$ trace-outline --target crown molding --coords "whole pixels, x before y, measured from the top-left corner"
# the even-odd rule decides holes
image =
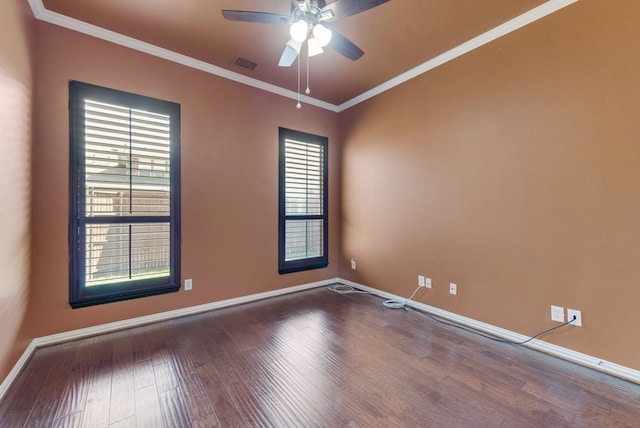
[[[547,16],[580,0],[550,0],[476,37],[453,48],[345,102],[340,105],[336,105],[320,100],[271,84],[190,57],[69,17],[46,9],[41,0],[27,0],[35,17],[40,20],[136,50],[214,75],[288,98],[296,100],[300,97],[301,102],[334,112],[341,112],[380,94],[497,39]]]
[[[217,76],[295,100],[299,97],[301,102],[334,112],[338,112],[338,106],[324,101],[320,100],[268,83],[231,71],[185,55],[102,28],[46,9],[41,0],[27,0],[36,19],[55,25],[85,34],[119,45],[123,46]]]

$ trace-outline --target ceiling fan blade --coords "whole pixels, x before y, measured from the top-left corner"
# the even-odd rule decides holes
[[[290,67],[295,61],[299,54],[301,48],[301,44],[291,39],[285,46],[285,48],[281,57],[278,65],[281,67]]]
[[[330,22],[342,18],[360,13],[385,3],[390,0],[336,0],[336,1],[322,8],[319,15],[321,17],[321,21],[325,21]]]
[[[222,14],[225,19],[235,21],[275,24],[286,24],[291,23],[290,16],[271,13],[253,11],[231,10],[222,10]]]
[[[361,49],[348,39],[344,36],[337,32],[332,25],[331,29],[332,33],[332,37],[330,41],[328,46],[332,48],[337,52],[353,61],[355,61],[362,57],[364,53]]]

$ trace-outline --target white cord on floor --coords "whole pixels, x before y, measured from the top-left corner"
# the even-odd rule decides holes
[[[575,316],[570,320],[557,326],[544,330],[529,338],[523,341],[516,342],[484,334],[478,331],[456,323],[445,321],[438,316],[432,314],[421,310],[416,310],[419,312],[442,324],[463,330],[497,342],[513,345],[523,345],[537,338],[542,335],[554,330],[564,327],[576,321]],[[406,302],[412,300],[415,295],[422,286],[418,286],[411,296],[407,299],[397,300],[392,299],[383,301],[383,305],[388,308],[396,309],[403,308],[407,311]],[[350,294],[354,293],[365,294],[374,294],[369,292],[357,289],[351,286],[341,284],[337,284],[327,289],[340,294]]]
[[[339,294],[370,294],[369,292],[361,290],[359,290],[351,286],[342,284],[337,284],[333,286],[328,288],[331,291],[335,292]]]
[[[346,294],[371,294],[370,292],[356,289],[353,286],[341,284],[337,284],[328,288],[329,290],[343,295]],[[393,299],[383,301],[383,305],[388,308],[395,309],[404,308],[408,300],[412,300],[413,298],[421,287],[419,286],[408,299],[397,300]]]
[[[405,307],[407,300],[412,300],[415,295],[421,287],[422,286],[418,286],[411,296],[407,299],[400,300],[392,299],[383,301],[383,305],[388,308],[396,309],[403,308]]]

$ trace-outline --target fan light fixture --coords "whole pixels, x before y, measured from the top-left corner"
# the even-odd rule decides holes
[[[332,31],[321,24],[308,22],[304,19],[300,19],[291,25],[290,30],[291,40],[286,44],[284,53],[281,59],[281,63],[287,63],[289,59],[295,58],[300,52],[302,44],[307,41],[307,87],[305,91],[307,95],[310,93],[309,82],[309,58],[324,53],[323,47],[325,47],[331,42],[332,36]],[[300,61],[298,61],[298,98],[297,109],[301,108],[300,97]]]
[[[307,38],[308,32],[308,26],[307,22],[303,20],[299,20],[291,25],[290,30],[290,34],[293,40],[300,43],[304,42]]]
[[[302,43],[308,38],[310,25],[305,20],[299,20],[291,25],[290,30],[291,38],[298,43]],[[312,33],[316,41],[315,44],[321,48],[327,46],[330,42],[332,38],[332,31],[321,24],[317,24],[313,26]]]
[[[313,28],[312,32],[317,42],[320,47],[324,47],[328,45],[332,38],[332,31],[320,24],[316,24]]]
[[[311,57],[318,55],[324,52],[321,45],[320,44],[319,40],[316,38],[309,38],[307,42],[308,44],[308,56]]]

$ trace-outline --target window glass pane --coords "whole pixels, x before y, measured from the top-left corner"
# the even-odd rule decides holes
[[[168,276],[170,271],[170,227],[168,223],[146,223],[144,224],[94,224],[86,226],[86,255],[85,259],[86,279],[86,286],[89,287],[138,279]]]
[[[86,215],[168,215],[170,211],[170,116],[141,111],[115,105],[85,100],[84,105],[86,118],[85,125],[85,181]]]
[[[290,140],[286,140],[285,147],[285,215],[321,215],[323,211],[323,165],[324,159],[322,146]]]
[[[168,223],[155,223],[153,224],[136,224],[132,226],[132,245],[131,256],[132,262],[131,273],[132,279],[137,279],[169,275],[170,261],[170,227]]]
[[[128,109],[124,108],[86,100],[84,104],[85,114],[85,181],[86,211],[87,215],[115,215],[129,212],[129,178],[131,174],[129,158]]]
[[[85,260],[86,276],[86,287],[112,282],[129,280],[129,226],[117,224],[86,225],[86,256]]]
[[[170,117],[137,110],[132,110],[131,123],[132,188],[133,192],[132,207],[132,214],[148,215],[154,213],[168,214],[170,210],[170,199],[169,195],[170,185]]]
[[[319,257],[323,255],[323,220],[286,220],[285,225],[285,261],[289,261],[315,257]]]

